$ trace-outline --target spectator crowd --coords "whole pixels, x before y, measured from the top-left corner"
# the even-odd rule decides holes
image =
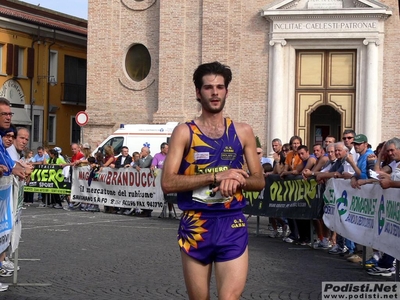
[[[266,177],[272,174],[289,179],[299,175],[304,179],[314,178],[319,184],[323,184],[331,178],[341,178],[349,181],[352,188],[357,189],[366,184],[379,184],[383,189],[400,187],[400,139],[395,137],[381,143],[373,151],[366,134],[356,134],[354,130],[344,130],[341,141],[336,141],[336,137],[328,135],[321,144],[317,143],[309,147],[304,144],[300,136],[292,136],[288,144],[282,144],[281,140],[277,138],[272,141],[272,163],[260,157]],[[326,250],[329,254],[342,256],[350,262],[354,263],[364,263],[367,268],[368,274],[374,276],[385,276],[389,277],[395,274],[395,258],[382,252],[372,248],[372,256],[364,262],[361,257],[361,245],[357,245],[352,241],[328,229],[322,219],[313,221],[313,231],[311,230],[309,220],[301,220],[281,218],[270,218],[271,238],[281,238],[284,242],[310,246],[316,249]],[[309,233],[314,231],[317,238],[315,242]]]
[[[345,130],[342,135],[342,141],[336,141],[335,136],[327,135],[321,144],[317,143],[311,146],[304,145],[300,136],[292,136],[287,144],[276,138],[271,141],[273,151],[269,157],[264,157],[262,147],[256,149],[266,177],[275,174],[283,178],[291,178],[291,176],[301,176],[305,180],[313,178],[319,183],[323,184],[331,178],[340,178],[350,181],[352,188],[356,189],[366,184],[380,184],[383,189],[400,187],[400,139],[394,138],[381,143],[373,151],[366,134],[357,134],[352,130]],[[153,173],[162,168],[170,146],[166,143],[161,143],[159,152],[152,156],[150,148],[145,146],[129,155],[129,147],[123,146],[120,153],[114,153],[113,146],[107,145],[92,156],[92,148],[87,142],[82,145],[75,143],[71,145],[71,157],[64,155],[60,147],[49,148],[39,147],[34,151],[27,148],[29,140],[29,130],[23,127],[17,128],[11,124],[12,114],[8,100],[0,97],[0,132],[1,136],[0,151],[0,176],[13,175],[20,179],[22,189],[24,183],[28,182],[35,165],[48,164],[63,166],[65,177],[72,178],[71,174],[75,167],[90,166],[88,185],[97,178],[104,168],[133,168],[138,171],[148,167]],[[316,249],[326,250],[329,254],[342,256],[350,262],[363,264],[359,248],[354,242],[333,232],[326,227],[322,219],[312,221],[316,238],[315,242],[310,234],[311,230],[309,221],[283,218],[269,218],[271,238],[281,238],[284,242],[310,246]],[[24,206],[30,206],[36,200],[40,202],[39,206],[70,210],[99,211],[99,206],[92,204],[74,204],[67,196],[55,194],[37,194],[37,199],[32,192],[24,192]],[[369,267],[367,273],[373,276],[392,276],[395,272],[395,259],[389,255],[373,249],[371,257],[363,263]],[[0,254],[0,277],[11,277],[16,268],[10,258],[13,250],[9,249]],[[127,215],[150,216],[152,211],[106,207],[105,212]],[[168,203],[169,218],[172,217],[173,205]],[[0,291],[7,291],[8,285],[0,283]]]
[[[12,187],[22,191],[25,185],[29,182],[31,174],[35,167],[39,165],[60,165],[63,169],[63,175],[67,178],[72,178],[71,174],[75,167],[90,166],[90,180],[95,179],[104,167],[117,168],[133,168],[139,172],[142,168],[150,168],[154,173],[158,169],[162,169],[164,161],[168,152],[168,143],[161,143],[161,151],[152,158],[149,147],[142,147],[140,152],[134,152],[130,156],[128,147],[123,146],[120,155],[116,157],[112,146],[108,145],[101,149],[92,157],[91,152],[91,147],[87,142],[82,145],[75,143],[71,145],[72,156],[70,158],[63,154],[60,147],[49,148],[40,146],[36,149],[36,153],[28,147],[30,132],[26,127],[15,127],[12,123],[12,117],[11,106],[8,100],[0,97],[0,176],[5,178],[12,175],[19,179],[19,184]],[[50,207],[57,209],[94,211],[99,211],[99,206],[92,204],[74,204],[66,195],[37,193],[36,200],[35,197],[36,193],[24,192],[23,209],[37,201],[39,202],[38,207]],[[10,277],[20,268],[15,266],[11,258],[15,250],[9,244],[5,251],[0,252],[0,277]],[[109,206],[105,212],[111,212],[128,215],[134,214],[140,216],[150,216],[152,211],[136,211],[128,209],[117,209]],[[0,282],[0,292],[7,291],[9,285]],[[172,205],[168,204],[170,218],[172,216]],[[2,198],[2,206],[7,202]],[[12,204],[14,198],[10,195]],[[64,201],[68,203],[64,206]]]

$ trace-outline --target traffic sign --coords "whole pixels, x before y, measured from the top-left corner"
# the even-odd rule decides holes
[[[85,126],[88,122],[89,119],[87,113],[85,111],[81,111],[76,114],[75,120],[77,124],[77,125],[81,126]]]

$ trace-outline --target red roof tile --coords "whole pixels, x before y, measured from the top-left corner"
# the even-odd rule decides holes
[[[0,15],[9,17],[14,19],[21,20],[33,24],[44,26],[55,29],[71,32],[76,34],[83,35],[87,36],[87,22],[76,22],[77,18],[71,17],[71,23],[66,22],[52,18],[31,13],[23,11],[18,9],[7,7],[0,5]],[[66,15],[62,15],[64,16],[59,16],[59,19],[67,20]],[[72,23],[82,23],[83,27]],[[57,14],[52,15],[56,18]]]

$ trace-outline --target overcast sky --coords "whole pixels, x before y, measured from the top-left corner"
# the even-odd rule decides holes
[[[35,5],[40,5],[42,7],[50,9],[67,14],[77,17],[82,18],[87,20],[88,12],[88,0],[22,0],[25,2]]]

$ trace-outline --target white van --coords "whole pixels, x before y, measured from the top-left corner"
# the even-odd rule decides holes
[[[166,142],[168,143],[173,130],[179,123],[177,122],[169,122],[165,124],[121,124],[119,129],[117,130],[103,141],[92,153],[93,157],[99,149],[102,150],[105,145],[113,145],[115,157],[120,154],[122,146],[128,146],[130,156],[135,151],[139,152],[143,146],[149,146],[152,156],[160,151],[160,147],[161,143]]]

